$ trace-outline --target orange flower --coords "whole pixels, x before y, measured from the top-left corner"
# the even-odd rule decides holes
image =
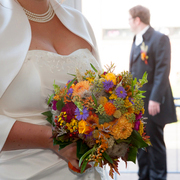
[[[144,61],[146,58],[146,53],[145,52],[141,52],[141,59]]]
[[[148,64],[147,59],[148,61],[148,57],[146,53],[147,52],[141,52],[141,59],[146,63],[144,64]]]
[[[85,91],[85,90],[89,90],[90,86],[88,81],[82,81],[78,83],[74,86],[76,87],[73,87],[74,90],[72,95],[74,96],[79,95],[81,95],[79,94]]]
[[[115,139],[127,139],[131,134],[133,130],[133,124],[128,121],[124,116],[122,116],[118,119],[117,124],[114,125],[111,130],[111,134],[113,135]]]
[[[116,108],[112,103],[108,102],[104,104],[104,108],[106,112],[106,114],[110,115],[110,116],[114,114],[116,110]]]
[[[134,107],[133,106],[128,108],[128,113],[132,114],[133,112],[134,114]]]
[[[61,99],[59,95],[56,94],[54,97],[54,101],[55,100],[57,101]]]
[[[86,119],[87,124],[89,124],[93,129],[94,125],[95,127],[99,125],[99,118],[97,116],[91,115]]]

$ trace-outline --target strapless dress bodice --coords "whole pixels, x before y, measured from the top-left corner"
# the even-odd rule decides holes
[[[91,52],[87,49],[79,49],[68,55],[60,55],[55,53],[42,50],[32,50],[28,51],[26,58],[23,65],[21,69],[4,94],[1,101],[0,107],[0,113],[7,116],[23,121],[29,121],[29,120],[33,123],[39,123],[46,122],[42,116],[41,113],[47,110],[47,106],[46,101],[47,97],[52,94],[53,90],[53,84],[54,82],[61,87],[65,86],[67,82],[73,78],[71,74],[75,74],[76,69],[77,67],[82,74],[87,70],[92,70],[90,63],[94,65],[97,70],[101,69]]]

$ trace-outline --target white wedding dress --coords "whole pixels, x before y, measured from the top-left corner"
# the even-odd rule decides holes
[[[23,65],[21,69],[15,78],[11,83],[2,97],[0,101],[0,114],[20,121],[44,125],[48,124],[45,118],[41,113],[47,110],[46,98],[53,93],[53,84],[55,79],[55,83],[64,87],[67,81],[73,79],[73,77],[67,73],[74,74],[77,67],[82,74],[88,69],[92,69],[89,63],[92,63],[97,69],[101,69],[94,57],[88,49],[80,49],[68,55],[63,55],[41,50],[30,50],[27,55]],[[64,180],[62,179],[71,180],[95,180],[106,179],[103,175],[103,169],[99,167],[100,174],[93,168],[92,168],[82,176],[77,176],[71,173],[68,168],[66,162],[62,160],[50,150],[36,149],[31,149],[27,150],[21,150],[1,152],[0,155],[0,180]]]

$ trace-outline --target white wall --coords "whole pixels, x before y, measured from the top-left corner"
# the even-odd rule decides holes
[[[81,0],[64,0],[63,3],[75,8],[75,9],[79,9],[77,10],[81,11]],[[58,0],[60,1],[62,0]]]

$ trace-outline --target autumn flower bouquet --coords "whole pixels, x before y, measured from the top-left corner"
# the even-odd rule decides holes
[[[48,101],[50,109],[49,111],[42,113],[47,116],[47,120],[52,124],[52,128],[54,144],[58,144],[60,149],[71,143],[76,142],[77,144],[77,156],[79,159],[79,165],[82,170],[78,173],[83,173],[88,162],[93,162],[95,166],[99,165],[101,167],[109,163],[110,169],[109,175],[113,178],[113,174],[115,170],[119,175],[118,168],[118,163],[120,158],[126,161],[132,161],[135,163],[138,149],[147,147],[150,143],[149,138],[144,131],[144,123],[143,119],[144,110],[143,93],[145,92],[139,89],[147,82],[147,73],[144,74],[141,80],[133,79],[131,73],[127,72],[122,72],[116,75],[113,71],[115,67],[113,63],[107,67],[107,71],[99,72],[98,72],[91,63],[92,70],[86,70],[86,74],[81,74],[77,68],[76,75],[71,75],[74,77],[71,81],[67,82],[66,86],[62,88],[55,84],[54,85],[54,94],[51,95]],[[78,172],[78,170],[74,168],[69,164],[70,168]]]

